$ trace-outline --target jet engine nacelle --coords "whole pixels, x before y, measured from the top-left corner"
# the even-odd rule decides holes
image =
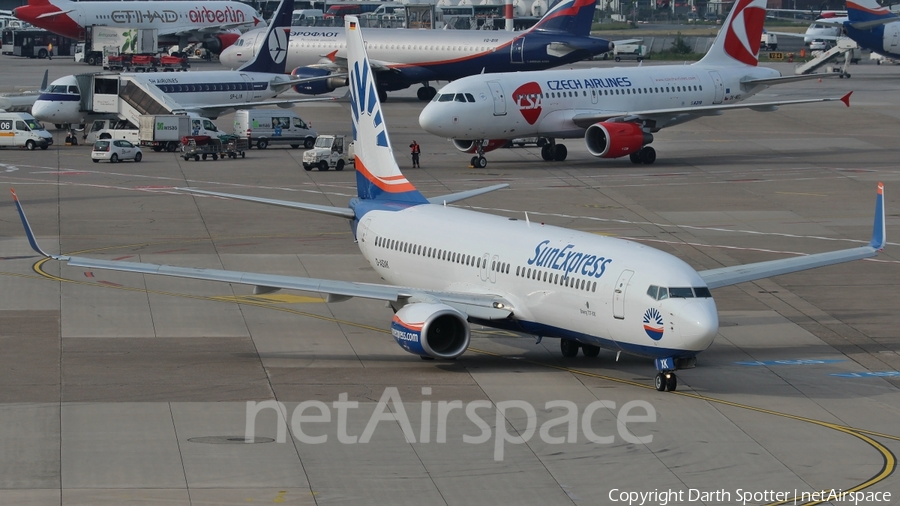
[[[333,92],[336,88],[348,85],[347,78],[337,77],[328,77],[331,73],[329,70],[316,68],[304,67],[297,67],[291,73],[292,76],[306,78],[322,77],[322,79],[293,86],[296,92],[302,94],[315,95]]]
[[[222,51],[236,42],[240,37],[241,33],[222,33],[204,40],[203,43],[203,47],[214,54],[221,54]]]
[[[585,133],[585,140],[587,148],[592,155],[603,158],[617,158],[637,152],[644,146],[652,142],[654,138],[651,134],[644,132],[638,124],[623,122],[601,122],[590,126]]]
[[[470,342],[470,331],[466,317],[455,309],[445,304],[435,303],[412,303],[404,306],[394,315],[391,326],[392,335],[401,347],[409,352],[420,356],[445,359],[453,359],[465,352]]]
[[[454,139],[453,144],[455,148],[462,152],[472,154],[477,152],[476,142],[472,140],[464,140]],[[489,152],[502,147],[508,142],[504,139],[496,139],[484,141],[483,148],[483,152]]]

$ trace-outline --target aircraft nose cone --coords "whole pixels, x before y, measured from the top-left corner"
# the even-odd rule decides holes
[[[219,56],[220,63],[227,67],[232,68],[236,68],[236,50],[234,46],[230,46],[222,51]]]
[[[419,121],[420,125],[426,132],[438,135],[442,133],[442,119],[439,113],[435,109],[434,105],[429,103],[420,114]]]
[[[52,117],[51,112],[50,105],[47,101],[41,100],[36,100],[32,106],[31,115],[36,119],[40,121],[52,121]]]
[[[718,331],[718,316],[715,301],[711,298],[699,299],[690,300],[677,312],[680,321],[679,329],[682,339],[687,349],[695,351],[705,350],[713,341]]]

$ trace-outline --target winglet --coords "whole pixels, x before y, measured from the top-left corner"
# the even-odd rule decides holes
[[[850,91],[840,99],[848,108],[850,105],[850,96],[852,95],[853,91]]]
[[[884,248],[886,241],[886,229],[884,203],[884,186],[882,182],[879,182],[877,188],[877,192],[875,212],[875,217],[873,227],[872,239],[869,246],[877,250],[881,250]]]
[[[11,193],[30,244],[33,250],[45,257],[50,258],[57,258],[48,254],[41,249],[37,243],[36,239],[22,207],[13,188],[10,188]]]

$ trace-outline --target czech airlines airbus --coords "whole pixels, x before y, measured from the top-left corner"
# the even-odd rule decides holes
[[[27,5],[14,9],[14,15],[19,19],[57,34],[77,40],[84,40],[87,26],[111,26],[144,29],[157,28],[160,44],[177,45],[183,47],[192,42],[202,42],[206,48],[215,53],[219,53],[239,38],[239,33],[233,33],[233,29],[257,27],[262,21],[256,11],[247,4],[235,1],[134,1],[114,4],[104,1],[29,0]]]
[[[524,137],[547,137],[551,141],[541,149],[543,160],[565,161],[568,149],[554,139],[584,137],[589,153],[600,158],[630,157],[632,162],[650,164],[656,160],[655,150],[648,145],[653,141],[653,134],[663,128],[733,109],[748,108],[759,111],[772,111],[782,105],[839,100],[835,98],[745,103],[746,99],[774,84],[809,78],[814,76],[781,76],[777,70],[757,66],[759,42],[766,13],[766,0],[738,0],[708,53],[694,65],[673,65],[621,68],[563,70],[471,76],[449,83],[420,114],[420,125],[429,133],[453,139],[458,150],[473,154],[472,166],[485,167],[487,163],[483,153],[501,146],[509,139]],[[849,93],[841,99],[849,106]]]
[[[452,80],[482,72],[488,73],[547,69],[582,60],[611,50],[615,46],[606,40],[589,36],[595,8],[595,0],[563,0],[547,12],[535,26],[523,32],[454,30],[427,30],[367,29],[367,46],[382,102],[387,99],[386,92],[405,89],[420,82],[423,86],[417,92],[419,100],[430,100],[437,91],[427,83],[434,81]],[[346,73],[346,34],[344,28],[294,27],[290,31],[288,66],[293,69],[292,75],[303,77],[320,77]],[[219,56],[222,63],[233,68],[255,55],[263,39],[261,30],[246,33]],[[332,78],[298,86],[294,89],[301,94],[318,94],[327,93],[346,84],[346,78]]]
[[[32,248],[42,255],[74,266],[254,285],[256,294],[286,289],[325,293],[330,303],[357,297],[387,301],[395,311],[390,324],[393,337],[404,350],[424,358],[453,359],[464,353],[469,345],[471,323],[560,339],[562,355],[573,358],[580,348],[586,356],[597,356],[601,347],[655,359],[657,369],[656,386],[659,390],[676,390],[675,369],[694,366],[696,356],[710,346],[718,330],[717,310],[709,289],[874,256],[885,244],[883,189],[879,183],[872,239],[868,245],[850,249],[697,272],[686,263],[670,254],[630,241],[457,208],[447,204],[507,186],[501,185],[427,199],[401,173],[394,157],[377,90],[356,18],[347,16],[351,109],[355,148],[358,196],[343,208],[187,189],[193,192],[321,213],[349,220],[362,255],[388,284],[373,284],[212,269],[198,269],[47,254],[38,245],[18,199],[14,198]]]
[[[261,51],[249,62],[237,71],[204,71],[177,73],[127,73],[121,74],[150,87],[157,87],[161,92],[171,112],[194,112],[214,119],[225,111],[246,106],[287,105],[310,100],[298,99],[268,100],[286,91],[292,86],[306,81],[285,74],[285,62],[287,39],[283,28],[290,25],[294,0],[283,0],[276,11]],[[41,94],[32,109],[33,116],[40,120],[62,125],[83,124],[90,114],[81,104],[81,94],[76,77],[71,75],[55,80],[47,92]],[[108,79],[119,79],[113,75]]]

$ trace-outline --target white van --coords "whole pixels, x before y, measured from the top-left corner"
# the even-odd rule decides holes
[[[45,150],[53,143],[52,135],[33,117],[29,114],[25,113],[0,113],[0,147],[25,147],[31,151],[38,147]]]
[[[292,26],[314,26],[324,18],[324,14],[322,10],[318,9],[299,9],[292,12]]]
[[[133,125],[129,121],[116,118],[106,119],[95,120],[90,129],[85,136],[85,142],[92,145],[97,140],[104,140],[108,139],[121,140],[126,140],[134,144],[139,144],[139,132],[138,127]]]
[[[252,147],[254,145],[260,149],[265,149],[268,145],[273,143],[288,144],[293,148],[303,147],[307,149],[312,148],[318,135],[308,124],[292,111],[280,109],[244,109],[236,111],[234,119],[234,127],[233,134],[238,137],[248,139],[248,145]]]

